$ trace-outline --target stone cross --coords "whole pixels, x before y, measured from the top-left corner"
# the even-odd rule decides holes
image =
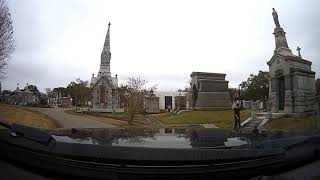
[[[300,54],[301,49],[298,45],[296,50],[298,51],[298,55],[301,59],[302,58],[301,53]]]

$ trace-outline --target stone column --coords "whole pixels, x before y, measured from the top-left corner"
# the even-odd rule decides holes
[[[278,92],[277,92],[278,90],[277,85],[278,83],[277,78],[273,77],[271,78],[270,79],[270,84],[271,84],[269,88],[270,89],[269,94],[269,99],[271,106],[271,112],[278,112],[278,99],[277,101],[278,96]]]
[[[293,111],[293,99],[292,82],[292,77],[290,75],[286,75],[284,76],[285,86],[285,100],[284,111],[287,113],[292,113]]]

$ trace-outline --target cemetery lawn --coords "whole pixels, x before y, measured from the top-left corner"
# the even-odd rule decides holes
[[[9,105],[0,103],[0,120],[4,122],[9,124],[14,123],[33,127],[40,128],[45,128],[49,129],[58,127],[54,120],[45,115],[32,111],[24,109],[21,108],[23,107]]]
[[[222,111],[198,111],[186,112],[182,114],[178,115],[177,115],[173,113],[168,113],[154,114],[150,116],[162,122],[163,124],[168,125],[177,125],[198,124],[213,124],[218,127],[221,128],[233,128],[234,124],[234,111],[232,110],[226,110]],[[251,113],[250,111],[241,111],[240,118],[241,116],[241,122],[245,121],[246,119],[250,117]]]
[[[313,129],[317,128],[317,119],[311,116],[309,117],[294,118],[292,117],[284,117],[276,119],[274,119],[269,122],[265,124],[263,128],[268,129],[289,129],[293,130],[306,129]]]
[[[129,116],[127,114],[123,113],[101,113],[93,112],[82,114],[84,113],[78,113],[74,110],[73,109],[71,110],[66,110],[65,113],[80,116],[84,116],[91,117],[89,118],[100,122],[108,123],[119,127],[129,127],[128,120]],[[142,125],[142,121],[136,118],[140,116],[137,116],[134,121],[133,126],[138,126]]]
[[[217,111],[200,111],[186,112],[182,114],[178,115],[171,113],[165,113],[145,115],[139,114],[136,115],[133,122],[133,125],[130,126],[127,122],[129,121],[129,115],[125,113],[104,113],[92,112],[84,114],[75,112],[75,110],[68,110],[64,112],[66,113],[76,115],[85,116],[89,116],[101,122],[112,124],[116,126],[123,127],[132,127],[136,126],[143,127],[159,126],[172,127],[186,127],[190,125],[213,124],[220,128],[233,128],[234,124],[234,114],[233,110]],[[241,111],[241,122],[245,120],[250,117],[251,113],[250,111]],[[147,119],[155,120],[163,123],[159,125],[149,125],[145,124],[146,120]]]

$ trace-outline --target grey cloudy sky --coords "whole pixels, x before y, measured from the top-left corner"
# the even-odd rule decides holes
[[[16,43],[16,50],[8,66],[7,77],[1,81],[4,89],[15,89],[18,81],[21,87],[27,83],[37,85],[40,90],[66,85],[77,78],[89,80],[92,73],[97,73],[99,69],[100,55],[107,30],[107,23],[111,21],[111,74],[117,74],[121,83],[131,76],[139,76],[147,80],[151,84],[158,84],[158,90],[175,90],[185,87],[192,71],[200,71],[225,73],[230,87],[235,87],[252,73],[256,73],[260,70],[268,70],[266,63],[273,54],[274,46],[274,37],[272,33],[275,26],[271,15],[273,6],[278,12],[280,23],[286,32],[289,46],[294,53],[298,44],[302,49],[301,53],[303,57],[313,62],[313,70],[319,78],[320,60],[320,1],[316,0],[305,1],[301,0],[228,1],[170,0],[153,1],[147,0],[117,0],[113,1],[93,0],[9,0],[9,7],[13,17]]]

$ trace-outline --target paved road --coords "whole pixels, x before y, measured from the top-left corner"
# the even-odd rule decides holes
[[[74,115],[68,114],[63,111],[68,110],[64,108],[41,108],[29,107],[25,107],[28,109],[32,110],[37,111],[50,117],[53,119],[55,119],[57,123],[62,127],[60,128],[98,128],[117,127],[115,126],[110,124],[99,122],[95,120],[85,117]]]

